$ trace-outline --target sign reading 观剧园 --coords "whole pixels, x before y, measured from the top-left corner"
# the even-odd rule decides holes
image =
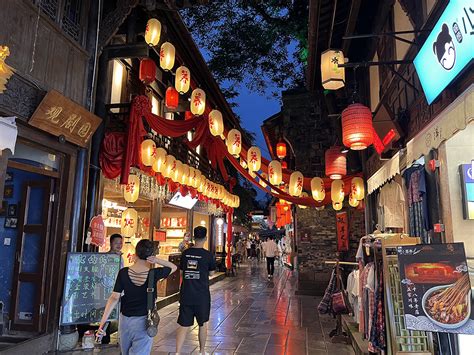
[[[37,108],[29,121],[29,124],[57,136],[64,136],[66,140],[79,146],[86,147],[90,139],[102,120],[101,119],[78,104],[67,98],[56,91],[53,90],[48,92]]]
[[[473,59],[474,51],[474,8],[471,1],[467,0],[451,0],[445,10],[432,30],[426,41],[414,60],[415,67],[428,103],[431,104],[446,87]]]

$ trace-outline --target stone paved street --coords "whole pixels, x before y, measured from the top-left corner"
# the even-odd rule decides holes
[[[320,298],[308,296],[295,296],[295,291],[297,278],[295,273],[277,266],[274,281],[267,281],[263,263],[254,263],[238,269],[238,277],[228,278],[211,286],[212,298],[212,307],[206,352],[216,354],[332,354],[336,351],[338,355],[355,354],[349,345],[331,343],[328,334],[334,327],[335,321],[329,317],[319,317],[316,309]],[[160,331],[155,341],[153,354],[163,354],[175,352],[176,321],[178,314],[178,302],[162,309]],[[199,348],[197,323],[187,338],[182,352],[189,353],[198,353]]]

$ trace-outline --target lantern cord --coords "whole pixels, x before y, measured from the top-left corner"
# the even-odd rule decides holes
[[[34,38],[32,54],[31,61],[30,69],[30,73],[34,70],[35,58],[36,47],[38,34],[39,24],[40,14],[41,12],[42,0],[40,0],[38,4],[38,9],[36,23],[35,30],[35,34]]]

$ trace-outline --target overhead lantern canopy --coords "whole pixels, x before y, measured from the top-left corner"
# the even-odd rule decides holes
[[[276,160],[274,160],[269,163],[268,168],[268,172],[269,182],[273,185],[277,186],[281,184],[282,180],[282,166],[280,162]]]
[[[242,141],[242,137],[240,132],[236,129],[233,129],[228,132],[226,144],[229,152],[231,154],[235,157],[239,157],[241,151]]]
[[[208,116],[209,120],[209,127],[210,131],[213,136],[220,136],[223,134],[224,128],[222,113],[218,110],[215,109],[210,112]]]
[[[296,197],[300,196],[303,190],[303,186],[304,178],[302,173],[298,171],[294,171],[290,176],[289,189],[289,194]]]
[[[124,197],[125,201],[132,203],[137,201],[139,196],[140,180],[138,176],[136,175],[129,175],[128,183],[124,186]]]
[[[198,88],[193,90],[191,97],[190,109],[193,114],[197,116],[199,116],[203,114],[205,110],[206,102],[206,96],[205,92],[201,89]]]
[[[249,171],[250,172],[255,172],[261,169],[261,152],[259,148],[255,146],[252,146],[247,152],[247,163]]]
[[[160,67],[165,70],[169,71],[170,70],[174,67],[175,61],[175,49],[174,45],[168,42],[164,42],[166,43],[163,43],[160,49]]]
[[[341,147],[335,146],[328,149],[325,153],[325,168],[326,176],[334,180],[336,179],[340,179],[345,176],[347,172],[346,163],[346,154],[341,152]]]
[[[345,68],[337,66],[340,64],[344,64],[344,57],[343,52],[339,50],[330,49],[325,51],[321,54],[321,69],[322,85],[324,89],[331,90],[336,90],[344,87],[345,83]]]
[[[159,42],[161,34],[161,22],[154,18],[148,20],[146,27],[145,34],[145,40],[148,45],[152,46],[156,46]]]
[[[157,172],[158,173],[163,173],[163,167],[164,169],[167,154],[166,150],[160,147],[156,149],[156,156],[154,162],[152,166],[153,171]]]
[[[342,180],[333,180],[331,186],[331,200],[334,202],[343,202],[344,198],[344,184]]]
[[[343,142],[345,146],[353,150],[362,150],[374,143],[374,131],[372,121],[372,114],[369,108],[359,103],[355,103],[348,106],[342,113],[342,130]]]
[[[325,197],[325,192],[324,181],[319,177],[314,177],[311,181],[311,187],[312,195],[313,199],[319,202],[323,201]]]
[[[156,146],[155,142],[151,139],[145,139],[141,144],[141,160],[143,165],[148,166],[152,166],[156,158]]]
[[[278,144],[277,142],[276,151],[277,156],[279,159],[283,159],[286,157],[287,153],[287,148],[286,144],[282,139]]]
[[[169,87],[166,91],[165,98],[165,104],[168,109],[170,109],[174,110],[178,108],[179,102],[179,94],[177,90],[173,87]]]
[[[191,78],[191,74],[189,69],[188,68],[184,66],[180,66],[176,71],[175,80],[175,87],[177,91],[181,94],[183,94],[189,91]]]
[[[354,177],[351,181],[351,194],[355,199],[359,201],[363,199],[364,199],[365,191],[364,182],[362,178],[358,177]]]
[[[156,65],[154,61],[152,59],[148,58],[144,58],[140,60],[139,73],[139,78],[143,83],[147,85],[151,83],[155,80],[156,76]]]

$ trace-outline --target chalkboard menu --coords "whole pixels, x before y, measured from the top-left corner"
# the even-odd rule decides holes
[[[63,294],[61,320],[61,325],[76,324],[83,324],[99,322],[103,314],[107,300],[111,294],[115,283],[116,277],[120,269],[120,256],[115,254],[99,253],[68,253],[67,260],[66,277]],[[108,319],[118,319],[118,312],[115,308]]]

